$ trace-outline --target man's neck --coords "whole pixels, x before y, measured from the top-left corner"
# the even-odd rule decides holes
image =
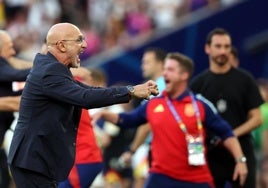
[[[170,93],[169,92],[169,96],[173,99],[175,99],[182,95],[187,89],[188,87],[187,88],[187,83],[183,84],[182,84],[176,88],[176,90]]]
[[[224,64],[226,65],[221,66],[214,63],[210,63],[210,68],[209,66],[210,71],[216,74],[224,74],[228,72],[232,67],[233,66],[229,63]]]

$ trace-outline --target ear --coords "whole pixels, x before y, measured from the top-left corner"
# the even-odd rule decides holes
[[[189,73],[185,71],[184,70],[181,76],[182,79],[184,80],[188,80],[189,78]]]
[[[66,52],[67,49],[66,48],[63,42],[62,41],[58,41],[57,44],[57,48],[62,52]]]
[[[210,52],[210,48],[209,44],[206,44],[204,48],[206,54],[209,54]]]

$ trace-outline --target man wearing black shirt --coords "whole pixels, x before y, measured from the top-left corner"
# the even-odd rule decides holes
[[[212,132],[208,133],[208,137],[207,144],[209,145],[208,158],[209,163],[216,187],[223,187],[228,180],[231,183],[233,187],[239,187],[238,182],[234,182],[232,175],[235,163],[240,162],[246,162],[248,167],[248,176],[244,187],[249,188],[255,187],[256,181],[256,162],[254,154],[254,149],[252,143],[251,131],[256,128],[261,124],[261,115],[259,107],[263,102],[254,79],[249,72],[241,69],[237,69],[232,66],[229,60],[232,45],[230,34],[222,28],[217,28],[208,33],[205,50],[209,57],[209,69],[201,73],[194,78],[191,83],[190,86],[194,92],[201,93],[206,98],[210,100],[217,108],[221,116],[229,122],[233,129],[234,133],[239,139],[242,148],[246,158],[237,159],[236,161],[232,159],[231,155],[221,146],[220,141],[216,138]]]

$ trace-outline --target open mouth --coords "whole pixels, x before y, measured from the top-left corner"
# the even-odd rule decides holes
[[[80,61],[80,58],[78,54],[76,58],[78,63],[80,63],[81,59]]]
[[[170,80],[169,79],[165,79],[165,84],[169,84],[170,82]]]
[[[77,58],[78,62],[82,61],[80,60],[80,56],[84,51],[83,50],[79,52],[77,56]]]

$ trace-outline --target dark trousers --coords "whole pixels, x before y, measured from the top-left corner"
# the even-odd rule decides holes
[[[149,177],[148,177],[144,186],[144,188],[211,188],[214,186],[207,183],[197,183],[181,181],[162,174],[154,173],[150,173]]]
[[[11,165],[10,168],[11,173],[16,185],[16,188],[57,188],[57,183],[56,181],[37,172],[31,171],[26,169],[15,167]]]

